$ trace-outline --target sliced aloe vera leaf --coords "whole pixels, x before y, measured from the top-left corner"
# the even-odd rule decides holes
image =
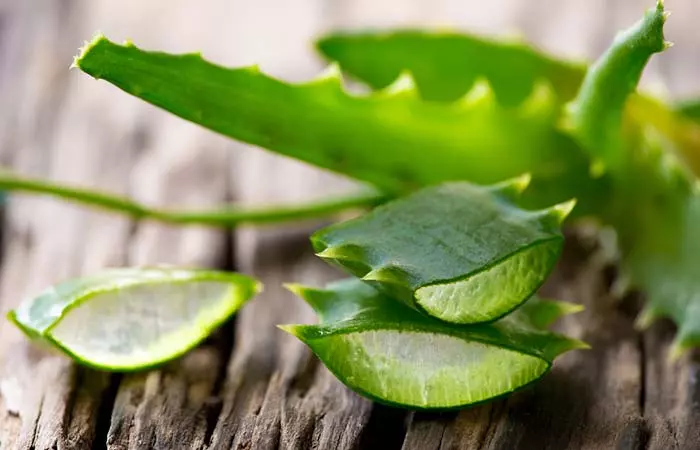
[[[127,92],[186,119],[232,138],[373,184],[389,194],[399,194],[446,181],[463,180],[487,184],[529,172],[533,174],[533,186],[526,194],[528,206],[541,207],[570,198],[573,191],[581,202],[594,204],[605,195],[599,184],[588,176],[588,160],[571,139],[554,127],[560,112],[559,104],[549,82],[541,80],[533,85],[527,97],[517,108],[505,108],[499,105],[487,80],[476,83],[463,98],[450,104],[421,101],[410,75],[406,74],[385,90],[367,95],[354,95],[345,91],[338,68],[333,66],[317,79],[301,84],[292,84],[271,78],[253,67],[231,69],[218,66],[204,60],[197,54],[174,55],[144,51],[130,44],[121,46],[100,35],[85,47],[75,63],[80,69],[96,78],[106,80]]]
[[[261,289],[261,285],[250,277],[238,274],[205,270],[189,270],[173,268],[108,269],[92,276],[70,280],[51,287],[37,297],[25,301],[8,314],[9,319],[32,338],[42,340],[56,347],[82,364],[111,371],[125,371],[142,369],[165,362],[183,354],[198,344]]]
[[[391,299],[360,280],[350,279],[331,284],[324,290],[293,285],[289,287],[311,305],[320,318],[320,325],[286,325],[280,327],[306,343],[325,365],[346,385],[360,394],[383,403],[415,409],[451,409],[475,404],[509,394],[537,380],[547,372],[558,355],[570,350],[588,347],[579,341],[541,329],[562,315],[580,310],[579,306],[560,302],[544,301],[534,298],[509,316],[491,324],[463,326],[448,324],[421,314]]]
[[[527,176],[492,186],[479,186],[466,182],[455,182],[427,188],[381,206],[364,216],[320,230],[312,236],[312,243],[319,256],[333,263],[410,306],[445,321],[457,323],[472,323],[492,321],[508,313],[529,298],[547,278],[559,256],[563,241],[559,224],[574,206],[571,201],[545,210],[533,211],[522,210],[510,200],[527,185]]]
[[[386,32],[346,32],[330,34],[317,41],[317,49],[330,60],[339,62],[343,70],[368,84],[375,89],[384,89],[402,72],[409,71],[415,76],[420,92],[424,99],[440,101],[452,101],[464,95],[479,78],[486,78],[492,84],[497,98],[503,105],[512,106],[522,103],[538,80],[546,79],[551,85],[562,102],[574,98],[587,67],[583,64],[555,59],[519,41],[500,41],[472,35],[450,32],[434,32],[415,30],[397,30]]]

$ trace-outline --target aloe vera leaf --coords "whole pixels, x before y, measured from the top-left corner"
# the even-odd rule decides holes
[[[588,161],[569,138],[552,127],[559,113],[554,94],[546,82],[537,83],[528,99],[516,108],[505,109],[498,105],[487,82],[479,82],[463,99],[451,104],[421,102],[410,77],[403,77],[386,90],[367,96],[354,96],[344,91],[338,70],[331,70],[318,79],[297,86],[267,77],[254,68],[228,69],[206,62],[197,54],[175,55],[143,51],[130,44],[119,46],[98,35],[83,51],[74,64],[96,78],[104,79],[124,90],[186,119],[233,138],[371,183],[392,195],[451,180],[468,180],[483,184],[492,183],[530,171],[535,182],[523,200],[529,205],[543,206],[570,198],[570,191],[576,191],[581,204],[594,203],[601,197],[601,184],[588,179]]]
[[[624,123],[622,119],[624,103],[635,99],[631,95],[646,63],[651,55],[667,47],[662,34],[666,15],[660,1],[655,9],[648,11],[643,20],[622,34],[588,74],[576,106],[573,131],[592,155],[600,158],[610,176],[612,186],[609,204],[601,213],[605,221],[613,225],[617,231],[622,255],[622,270],[632,286],[643,289],[648,301],[639,320],[639,325],[647,325],[658,317],[670,317],[679,326],[671,354],[675,356],[688,349],[700,345],[700,278],[698,274],[698,256],[700,252],[700,197],[696,180],[680,162],[656,130],[644,125]]]
[[[476,77],[483,77],[493,85],[495,95],[501,103],[513,107],[521,102],[535,80],[546,80],[553,88],[559,101],[567,102],[576,95],[587,69],[586,65],[547,56],[519,41],[498,41],[471,35],[403,30],[392,32],[344,32],[327,36],[318,41],[317,48],[328,58],[339,63],[344,70],[376,89],[383,88],[393,74],[409,71],[414,75],[416,83],[423,97],[430,100],[452,101],[467,90]],[[672,107],[647,95],[639,94],[630,98],[626,107],[626,119],[653,126],[676,146],[679,154],[696,175],[700,176],[700,125],[695,125]],[[679,107],[687,114],[700,116],[700,109],[694,109],[691,101]],[[585,171],[589,168],[579,164],[575,168]],[[561,151],[570,151],[570,146],[563,146]],[[586,206],[576,211],[591,211]],[[585,173],[579,173],[578,177],[585,177]]]
[[[313,246],[319,256],[371,284],[388,295],[432,316],[453,323],[473,323],[493,321],[518,307],[538,289],[550,273],[560,254],[563,241],[559,226],[574,206],[572,201],[543,210],[535,211],[522,210],[511,201],[526,185],[527,178],[520,178],[494,186],[481,187],[467,182],[455,182],[429,187],[383,205],[363,216],[319,230],[312,237]]]
[[[426,100],[453,101],[464,95],[479,78],[486,78],[492,84],[497,98],[505,106],[515,106],[525,100],[537,82],[544,79],[550,83],[561,101],[567,101],[575,96],[586,69],[585,65],[551,58],[522,42],[514,41],[504,42],[471,35],[448,32],[432,32],[413,30],[400,30],[388,32],[337,33],[323,37],[316,44],[319,51],[331,61],[338,61],[344,71],[365,82],[375,89],[386,88],[401,72],[408,71],[414,74],[421,94]]]
[[[624,146],[622,129],[624,108],[631,94],[635,92],[645,66],[653,54],[661,52],[669,46],[663,35],[663,28],[667,15],[664,11],[663,2],[658,2],[657,7],[647,11],[642,19],[631,27],[619,33],[612,44],[605,52],[588,70],[576,98],[569,106],[568,125],[584,147],[595,158],[599,159],[607,166],[625,164],[626,158],[622,150]]]
[[[509,394],[541,378],[550,369],[553,359],[568,350],[588,347],[580,341],[546,331],[538,326],[549,323],[562,315],[581,310],[577,305],[532,299],[524,306],[505,318],[490,324],[463,326],[451,325],[423,315],[389,298],[360,280],[350,279],[334,283],[321,290],[294,285],[290,288],[310,304],[321,320],[320,325],[286,325],[280,327],[302,340],[342,382],[360,394],[383,403],[415,409],[447,409],[468,406]]]
[[[8,318],[31,338],[57,348],[82,364],[109,371],[127,371],[144,369],[178,357],[199,343],[262,289],[260,283],[244,275],[206,270],[187,270],[176,267],[108,269],[96,274],[63,282],[49,288],[36,297],[28,299],[8,313]]]

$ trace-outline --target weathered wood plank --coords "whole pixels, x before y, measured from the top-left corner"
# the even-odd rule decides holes
[[[279,286],[291,280],[317,285],[338,275],[310,255],[307,236],[317,223],[280,229],[240,229],[231,237],[213,230],[171,228],[130,221],[44,200],[14,199],[8,207],[0,282],[0,305],[2,312],[50,283],[107,265],[166,263],[231,267],[232,252],[238,269],[260,276],[269,285],[265,293],[238,316],[234,340],[231,326],[182,359],[157,370],[116,378],[74,366],[61,357],[47,355],[29,345],[10,325],[1,322],[0,448],[130,448],[395,448],[402,439],[404,449],[549,448],[696,448],[699,439],[698,355],[690,355],[674,365],[665,359],[672,332],[662,324],[641,337],[633,331],[630,300],[615,304],[606,292],[609,282],[598,263],[572,241],[568,256],[547,288],[552,295],[588,304],[589,312],[563,321],[562,328],[593,343],[594,350],[567,355],[542,383],[510,399],[452,414],[410,414],[404,431],[404,411],[376,406],[348,391],[297,341],[273,328],[278,323],[313,321],[311,310]],[[593,56],[603,48],[616,28],[636,18],[648,1],[527,2],[500,0],[481,10],[456,0],[397,2],[311,1],[300,5],[268,0],[249,7],[218,0],[195,5],[188,1],[170,2],[91,2],[34,0],[0,3],[0,95],[17,109],[0,108],[0,160],[22,171],[126,193],[154,203],[203,207],[232,199],[246,203],[292,201],[325,196],[348,187],[347,183],[302,165],[233,144],[131,99],[103,83],[95,83],[64,69],[78,44],[98,28],[117,38],[130,37],[146,46],[179,51],[201,49],[207,57],[229,64],[261,62],[263,68],[286,78],[307,79],[319,68],[308,47],[312,37],[330,26],[344,27],[450,23],[483,33],[504,34],[518,26],[547,49],[578,56]],[[696,91],[700,60],[680,51],[667,54],[649,79],[671,82],[674,93]],[[700,44],[693,24],[694,1],[687,0],[670,5],[675,13],[668,36],[688,49]],[[156,12],[161,19],[156,23],[148,17]]]
[[[278,324],[313,321],[313,315],[306,305],[281,287],[282,283],[292,281],[321,284],[331,277],[332,272],[309,253],[308,235],[314,227],[301,225],[278,230],[244,228],[236,232],[236,265],[244,272],[256,274],[266,285],[265,293],[238,315],[234,350],[223,390],[223,408],[213,435],[212,448],[255,448],[264,449],[285,448],[356,448],[372,404],[350,392],[328,373],[301,343],[273,327]],[[246,16],[235,41],[254,40],[267,51],[252,55],[263,69],[288,79],[311,78],[319,68],[308,45],[324,24],[320,2],[285,4],[267,0]],[[343,189],[343,183],[331,176],[301,164],[240,146],[233,170],[235,201],[247,204],[300,201],[326,196]],[[237,57],[245,59],[253,53],[242,46]],[[277,11],[274,17],[266,14],[272,7]],[[259,24],[253,29],[248,23]]]
[[[81,5],[70,2],[21,3],[4,10],[5,19],[16,25],[3,35],[19,48],[12,66],[3,68],[3,89],[13,100],[12,114],[3,114],[3,152],[18,170],[61,180],[95,185],[118,192],[126,192],[125,175],[131,155],[127,149],[120,152],[124,139],[116,139],[108,133],[109,126],[96,127],[84,119],[99,116],[103,123],[114,125],[119,122],[127,132],[134,118],[128,102],[117,101],[109,111],[103,112],[103,90],[99,87],[77,85],[66,67],[83,32],[78,22],[82,14]],[[61,357],[45,355],[33,347],[7,322],[0,323],[0,338],[2,353],[2,390],[3,406],[0,410],[0,440],[2,448],[91,448],[102,394],[107,385],[108,376],[77,368]],[[11,201],[7,214],[0,294],[3,314],[22,299],[57,281],[105,265],[121,264],[130,226],[128,221],[41,199],[18,199]]]
[[[224,335],[206,345],[201,346],[184,357],[158,370],[124,376],[119,386],[107,439],[108,448],[204,448],[207,444],[210,416],[215,410],[216,391],[227,357],[228,348]],[[168,119],[168,123],[161,123],[150,132],[149,142],[133,172],[132,188],[140,200],[163,204],[175,204],[196,208],[212,207],[225,201],[227,178],[227,150],[218,139],[192,126],[184,126]],[[133,265],[172,264],[197,267],[222,267],[226,258],[227,248],[226,233],[220,230],[189,228],[185,229],[141,222],[133,234],[129,251],[129,263]],[[231,333],[230,328],[225,328],[222,332]]]

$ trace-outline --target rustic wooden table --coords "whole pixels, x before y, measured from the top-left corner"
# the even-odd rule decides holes
[[[562,323],[566,331],[591,343],[594,350],[566,355],[540,384],[509,399],[451,414],[416,414],[373,404],[342,387],[301,344],[275,328],[274,324],[312,321],[310,309],[278,286],[288,280],[319,283],[339,275],[311,256],[306,234],[319,223],[277,228],[242,228],[230,233],[200,228],[177,228],[138,222],[49,200],[13,196],[4,209],[2,263],[0,267],[0,305],[3,313],[26,297],[59,280],[111,266],[163,263],[231,268],[259,276],[268,289],[203,346],[159,370],[121,376],[94,372],[32,347],[9,322],[0,321],[0,449],[279,448],[362,449],[700,449],[700,359],[692,353],[675,364],[667,363],[667,349],[674,330],[664,323],[641,335],[631,326],[638,303],[633,296],[616,302],[608,293],[615,271],[601,263],[588,239],[570,239],[564,259],[546,290],[560,298],[586,304],[588,310]],[[575,57],[594,57],[606,46],[615,30],[634,21],[652,0],[567,0],[465,2],[458,0],[260,0],[256,1],[188,0],[0,0],[0,163],[21,172],[131,195],[148,203],[202,207],[230,201],[253,203],[310,199],[349,189],[351,183],[302,165],[227,140],[171,116],[68,68],[78,46],[98,29],[115,39],[131,38],[143,47],[179,51],[202,50],[206,58],[230,65],[258,62],[268,72],[294,81],[312,77],[322,66],[309,45],[314,37],[331,28],[407,25],[446,25],[493,34],[507,34],[519,30],[546,49]],[[651,86],[664,84],[674,96],[700,91],[700,1],[674,0],[668,35],[678,46],[655,61],[645,81]]]

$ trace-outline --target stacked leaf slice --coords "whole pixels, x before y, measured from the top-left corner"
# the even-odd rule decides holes
[[[547,331],[548,325],[562,315],[580,310],[579,306],[532,297],[556,264],[563,242],[559,225],[573,207],[573,201],[536,211],[522,210],[512,200],[526,186],[527,176],[492,186],[479,186],[466,182],[454,182],[430,187],[384,205],[364,216],[320,230],[311,239],[319,256],[358,277],[331,284],[323,290],[294,285],[290,288],[310,304],[321,320],[319,325],[290,325],[282,327],[306,343],[336,376],[351,388],[371,398],[391,404],[420,409],[455,408],[486,401],[512,392],[542,377],[550,368],[555,357],[566,351],[586,347],[582,342]]]

